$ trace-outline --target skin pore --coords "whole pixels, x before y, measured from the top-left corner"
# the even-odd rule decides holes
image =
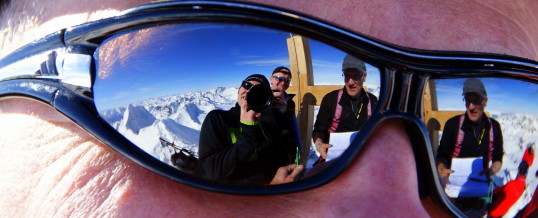
[[[237,196],[204,191],[181,184],[152,173],[122,156],[84,131],[50,107],[32,100],[10,98],[0,100],[0,191],[4,197],[0,199],[0,211],[7,217],[66,216],[171,216],[261,216],[267,214],[277,214],[282,217],[299,216],[311,217],[344,216],[362,217],[367,216],[401,216],[403,211],[413,217],[423,217],[428,216],[418,197],[415,163],[410,143],[401,121],[394,120],[384,123],[372,136],[358,159],[335,180],[319,188],[292,194],[269,196]],[[507,54],[538,60],[538,30],[537,1],[384,1],[368,1],[336,0],[332,1],[286,0],[264,1],[259,2],[298,11],[391,43],[422,49],[479,51]],[[149,2],[140,0],[92,1],[67,0],[28,2],[22,0],[13,2],[10,12],[0,16],[0,57],[23,45],[59,29],[116,14],[120,11]]]

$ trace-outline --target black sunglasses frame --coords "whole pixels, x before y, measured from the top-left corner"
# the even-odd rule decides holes
[[[428,51],[401,47],[364,36],[314,19],[298,13],[264,6],[240,3],[201,1],[193,2],[168,2],[145,5],[128,10],[121,15],[65,29],[47,36],[16,51],[0,61],[0,98],[16,96],[35,99],[50,105],[100,140],[136,163],[156,173],[181,183],[208,190],[233,194],[260,195],[289,193],[318,187],[331,181],[350,165],[360,153],[365,142],[378,126],[387,120],[397,118],[403,120],[410,137],[415,156],[420,199],[430,198],[446,210],[458,216],[463,216],[448,200],[438,180],[437,170],[426,126],[423,121],[422,96],[426,83],[431,79],[474,77],[499,77],[516,79],[538,84],[538,62],[511,56],[481,53]],[[98,115],[93,100],[92,85],[96,74],[94,54],[97,47],[107,38],[130,30],[166,24],[183,22],[226,22],[251,24],[293,32],[329,44],[380,68],[381,76],[381,89],[378,107],[345,153],[326,170],[315,176],[292,183],[273,186],[255,187],[240,187],[214,183],[195,178],[154,158],[133,144],[120,134]],[[63,75],[70,73],[65,68],[70,53],[89,58],[87,67],[89,85],[83,86],[70,84],[63,79]],[[14,66],[34,64],[36,68],[14,72]],[[36,54],[42,55],[43,59],[35,59]]]
[[[247,90],[250,90],[254,85],[248,81],[243,81],[241,85],[241,87],[242,87]]]

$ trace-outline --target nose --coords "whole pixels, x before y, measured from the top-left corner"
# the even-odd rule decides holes
[[[391,120],[381,125],[368,140],[359,157],[343,173],[330,183],[315,190],[318,198],[324,201],[322,210],[330,211],[336,216],[368,217],[375,216],[401,216],[402,210],[415,217],[425,217],[429,216],[422,204],[418,194],[416,165],[410,140],[401,121],[397,120]]]
[[[476,103],[472,102],[470,102],[468,108],[471,109],[475,109],[477,107]]]

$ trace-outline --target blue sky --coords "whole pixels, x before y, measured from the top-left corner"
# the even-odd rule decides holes
[[[243,25],[228,25],[209,23],[196,25],[188,24],[182,24],[180,28],[167,26],[159,28],[148,40],[147,45],[133,54],[129,54],[129,65],[123,66],[116,64],[109,76],[105,79],[97,79],[95,86],[97,104],[104,109],[112,108],[152,97],[157,97],[193,91],[199,91],[211,89],[218,87],[239,87],[241,81],[249,75],[256,73],[262,74],[269,77],[276,66],[284,66],[289,67],[289,59],[286,38],[290,37],[290,33]],[[311,40],[309,41],[313,61],[315,84],[344,84],[341,75],[341,63],[346,53],[325,44]],[[367,81],[379,84],[379,78],[378,73],[374,73]],[[139,32],[133,32],[137,34],[146,34]]]
[[[527,113],[538,114],[538,96],[538,85],[511,79],[487,78],[481,78],[488,95],[488,104],[485,111],[508,112]],[[439,110],[465,110],[465,105],[463,101],[462,90],[465,79],[444,79],[442,80],[437,80],[436,85],[438,96]]]
[[[134,48],[132,53],[118,52],[128,65],[114,64],[109,77],[103,79],[97,78],[95,85],[95,99],[99,109],[109,109],[150,98],[195,91],[209,90],[218,87],[239,87],[241,81],[249,75],[256,73],[269,77],[274,68],[278,66],[290,67],[286,40],[291,33],[251,26],[208,23],[204,24],[183,24],[172,26],[163,26],[150,33],[151,37],[145,37],[144,45]],[[534,113],[538,88],[518,81],[491,79],[483,79],[489,95],[488,110],[509,111],[519,111]],[[341,66],[345,53],[331,46],[309,39],[313,64],[315,85],[343,85]],[[461,93],[462,79],[457,80],[441,80],[437,82],[440,110],[464,110]],[[379,73],[375,67],[368,66],[367,87],[379,86]],[[133,35],[144,37],[147,32],[132,31]]]

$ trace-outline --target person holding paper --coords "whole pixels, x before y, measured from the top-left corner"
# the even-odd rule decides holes
[[[377,97],[372,94],[365,91],[362,84],[366,81],[367,73],[365,63],[355,57],[350,55],[345,55],[342,67],[343,75],[345,84],[344,88],[330,92],[323,97],[314,127],[312,136],[317,151],[320,152],[320,158],[316,163],[322,162],[326,159],[328,150],[331,146],[329,143],[329,136],[331,132],[338,132],[359,131],[369,118],[376,107],[378,101]]]
[[[452,172],[451,167],[452,158],[478,157],[483,157],[484,171],[480,173],[485,175],[489,179],[501,169],[503,153],[503,139],[500,125],[496,120],[486,116],[484,112],[488,99],[486,90],[482,82],[475,78],[471,78],[464,81],[463,93],[466,109],[465,114],[456,116],[448,120],[444,126],[442,138],[437,153],[437,162],[438,172],[443,185],[446,185],[449,176]],[[485,212],[485,205],[481,199],[476,198],[470,201],[458,198],[455,203],[457,207],[469,216],[475,215]],[[490,161],[493,163],[489,166]]]

